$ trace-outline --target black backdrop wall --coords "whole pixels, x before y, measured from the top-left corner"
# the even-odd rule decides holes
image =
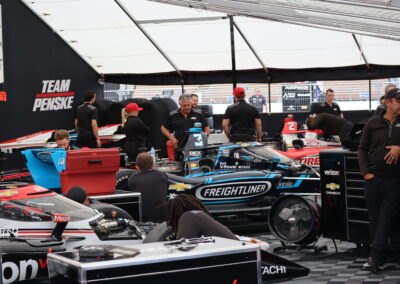
[[[68,129],[73,129],[73,105],[79,103],[85,90],[95,90],[98,96],[103,98],[103,88],[98,82],[99,75],[35,14],[19,0],[0,0],[2,11],[4,70],[5,86],[8,101],[0,103],[0,141],[11,139],[42,130],[63,128]]]

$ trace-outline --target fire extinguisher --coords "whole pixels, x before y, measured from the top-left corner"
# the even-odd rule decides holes
[[[171,161],[175,161],[175,150],[171,141],[168,140],[166,143],[167,152],[169,160]]]

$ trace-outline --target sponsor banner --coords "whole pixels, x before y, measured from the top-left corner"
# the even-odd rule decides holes
[[[272,186],[270,181],[261,181],[259,182],[255,181],[253,182],[239,182],[229,183],[210,185],[199,187],[196,191],[196,197],[202,200],[220,200],[248,198],[263,195],[270,190]]]
[[[32,112],[41,111],[54,111],[61,110],[72,109],[75,92],[71,91],[70,90],[71,79],[65,79],[63,80],[43,80],[41,93],[36,94],[34,102]]]

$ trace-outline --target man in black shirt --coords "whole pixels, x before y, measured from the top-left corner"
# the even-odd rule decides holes
[[[325,113],[321,113],[313,116],[314,117],[309,117],[306,122],[308,129],[312,130],[319,129],[323,131],[327,135],[339,135],[340,141],[345,144],[350,140],[350,136],[353,126],[351,122],[342,118],[331,114]]]
[[[395,226],[395,218],[399,208],[400,200],[400,191],[399,189],[400,179],[399,175],[400,169],[399,159],[400,153],[400,89],[395,88],[388,92],[385,99],[386,111],[370,118],[364,128],[359,147],[358,153],[358,157],[361,173],[365,180],[365,199],[367,206],[370,223],[370,228],[372,244],[372,248],[367,263],[363,265],[365,268],[374,272],[380,269],[385,260],[384,251],[388,243],[389,234],[392,227]]]
[[[174,148],[178,148],[184,147],[183,143],[189,129],[193,127],[195,123],[202,123],[203,131],[208,134],[210,133],[210,129],[201,111],[201,110],[191,108],[191,99],[190,95],[181,95],[179,98],[179,102],[180,108],[176,110],[171,112],[167,120],[161,127],[161,132],[173,143]],[[171,134],[174,133],[174,135]]]
[[[222,124],[223,129],[225,134],[230,142],[234,143],[239,142],[249,142],[256,141],[261,142],[262,130],[262,126],[260,117],[259,113],[255,107],[249,104],[244,100],[245,95],[245,91],[242,87],[238,87],[234,89],[233,93],[235,100],[235,104],[229,106],[226,110]]]
[[[265,104],[266,106],[266,101],[265,97],[261,95],[261,93],[260,89],[257,88],[255,91],[255,95],[251,96],[249,99],[249,103],[254,106],[255,106],[259,113],[263,112],[264,106]]]
[[[376,115],[381,113],[382,111],[386,110],[385,99],[386,94],[391,90],[397,87],[393,84],[390,84],[386,86],[384,90],[385,95],[381,96],[380,98],[378,107],[376,109],[374,114]]]
[[[326,101],[322,103],[315,109],[315,114],[324,113],[327,113],[338,116],[342,118],[344,118],[343,114],[338,104],[334,102],[333,103],[334,97],[334,92],[332,89],[328,89],[325,94],[326,100]],[[314,113],[310,113],[313,114],[314,114]]]
[[[98,113],[97,109],[93,104],[96,98],[96,95],[94,91],[87,91],[84,95],[85,102],[77,108],[76,112],[75,123],[75,127],[78,133],[77,142],[77,147],[87,147],[92,148],[101,147],[101,143],[99,138],[97,121],[98,117]]]
[[[130,191],[141,193],[143,222],[154,222],[158,223],[164,221],[164,210],[159,206],[166,202],[168,187],[168,179],[166,173],[153,169],[153,157],[147,153],[141,153],[137,156],[136,165],[138,172],[130,176],[128,180],[128,187]]]
[[[192,109],[199,109],[198,107],[199,99],[198,95],[196,93],[192,93],[191,96],[191,105]]]
[[[127,154],[130,162],[135,162],[136,158],[139,153],[147,150],[145,143],[145,137],[150,134],[150,130],[143,122],[138,116],[140,111],[143,110],[135,103],[129,103],[125,108],[128,116],[124,125],[124,132],[126,135],[125,151]]]

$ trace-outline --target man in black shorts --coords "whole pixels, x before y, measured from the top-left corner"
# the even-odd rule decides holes
[[[189,129],[194,127],[194,123],[198,123],[202,124],[203,131],[208,134],[210,133],[210,129],[201,111],[202,110],[191,108],[191,95],[181,95],[179,98],[179,102],[180,108],[176,110],[171,112],[167,120],[161,127],[161,131],[172,143],[175,149],[178,148],[184,147],[183,143]],[[174,133],[174,135],[171,134]]]
[[[349,121],[338,116],[326,113],[322,113],[309,117],[306,121],[307,128],[311,130],[319,129],[323,131],[327,135],[338,135],[342,144],[347,147],[350,140],[350,135],[353,128],[353,124]]]
[[[153,167],[154,163],[153,158],[150,154],[143,152],[138,155],[136,159],[136,165],[138,172],[130,176],[128,180],[128,187],[130,191],[141,193],[142,207],[142,222],[164,222],[164,211],[159,206],[166,202],[168,187],[168,179],[166,173],[154,169]]]
[[[86,91],[84,95],[84,103],[77,108],[76,112],[75,123],[75,127],[78,133],[77,142],[77,147],[87,147],[92,148],[101,147],[101,143],[99,138],[97,121],[98,117],[98,113],[97,108],[93,105],[96,99],[96,95],[94,91]]]
[[[234,89],[233,93],[235,100],[235,104],[229,106],[226,110],[222,124],[223,129],[225,134],[230,142],[234,143],[239,142],[252,142],[254,141],[261,142],[262,130],[262,126],[259,112],[257,110],[255,107],[249,104],[244,100],[245,96],[245,91],[242,87],[238,87]]]

